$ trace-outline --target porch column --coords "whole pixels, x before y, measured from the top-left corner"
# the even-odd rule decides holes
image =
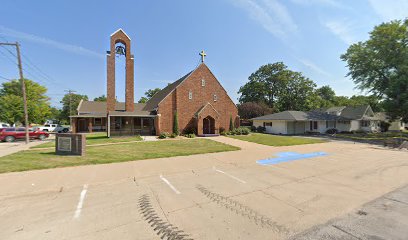
[[[73,133],[77,133],[77,125],[76,121],[77,123],[77,118],[72,118],[70,119],[71,127],[71,132]]]
[[[161,114],[157,114],[154,121],[155,131],[157,136],[159,136],[161,132],[160,124]]]
[[[93,122],[93,118],[89,118],[88,121],[88,129],[89,133],[92,133]]]
[[[197,119],[197,135],[199,136],[203,135],[203,119],[200,115]]]
[[[111,128],[110,123],[111,120],[109,115],[107,115],[107,137],[110,138],[110,126]]]

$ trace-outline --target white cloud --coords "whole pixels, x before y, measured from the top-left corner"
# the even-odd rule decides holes
[[[297,60],[310,69],[322,75],[324,75],[330,77],[331,77],[331,75],[316,64],[313,62],[307,59],[299,58],[297,58]]]
[[[251,18],[257,22],[262,25],[262,27],[275,36],[281,39],[285,39],[289,35],[297,32],[297,26],[290,14],[284,5],[280,3],[276,0],[230,0],[233,4],[243,9],[248,13]]]
[[[385,21],[387,21],[399,19],[404,19],[408,17],[408,0],[394,0],[390,1],[380,0],[368,0],[371,6],[378,15]]]
[[[10,29],[0,25],[0,34],[6,36],[14,38],[21,39],[28,41],[42,44],[62,50],[73,53],[83,55],[92,56],[100,58],[106,57],[102,54],[82,47],[60,42],[34,35]]]
[[[321,5],[333,7],[340,8],[345,8],[345,6],[339,2],[335,0],[290,0],[294,3],[304,5]]]
[[[331,21],[327,21],[323,23],[324,26],[328,28],[331,32],[339,38],[345,43],[349,45],[356,42],[356,38],[353,33],[354,29],[354,24],[349,21],[345,20],[335,20]]]

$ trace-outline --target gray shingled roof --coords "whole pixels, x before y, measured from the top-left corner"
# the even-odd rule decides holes
[[[343,109],[340,116],[347,118],[351,120],[358,120],[362,119],[364,115],[370,106],[368,105],[360,105],[362,106],[357,106],[355,107],[349,106]]]
[[[344,120],[344,118],[335,115],[324,113],[326,112],[312,111],[308,112],[298,111],[285,111],[277,113],[276,113],[263,116],[251,119],[252,120],[280,120],[299,121],[320,120]]]
[[[82,101],[82,102],[78,108],[78,112],[80,113],[95,114],[106,114],[107,112],[107,103],[105,102],[91,101]],[[145,111],[144,108],[146,104],[142,103],[134,103],[134,112],[131,112],[131,114],[136,115],[141,115],[145,116],[147,115],[151,115],[151,111]],[[115,107],[115,111],[125,111],[125,103],[123,102],[116,102]]]
[[[145,106],[144,109],[146,111],[151,111],[155,110],[158,106],[159,103],[166,97],[184,81],[193,71],[190,72],[181,78],[165,87],[165,88],[158,92],[154,95],[147,101]]]

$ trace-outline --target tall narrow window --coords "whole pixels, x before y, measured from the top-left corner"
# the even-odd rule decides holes
[[[205,84],[205,79],[202,79],[201,82],[201,84],[204,88]]]
[[[188,95],[190,100],[193,98],[193,94],[191,90],[189,91],[189,95]]]
[[[213,100],[216,101],[218,100],[216,99],[218,99],[216,94],[213,95]]]

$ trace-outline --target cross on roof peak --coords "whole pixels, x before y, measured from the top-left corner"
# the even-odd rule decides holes
[[[201,57],[201,62],[204,62],[205,58],[207,55],[203,49],[199,54]]]

